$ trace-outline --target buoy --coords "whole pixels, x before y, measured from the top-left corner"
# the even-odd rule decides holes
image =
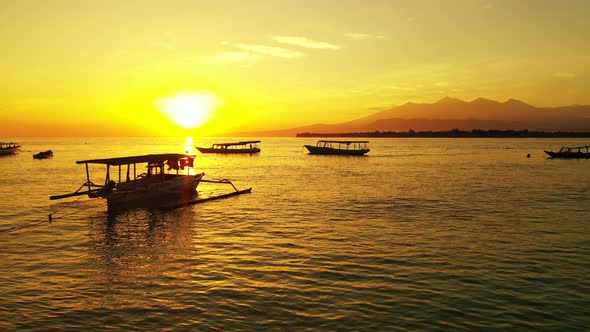
[[[527,158],[530,158],[531,156],[530,152],[528,155],[527,153]]]

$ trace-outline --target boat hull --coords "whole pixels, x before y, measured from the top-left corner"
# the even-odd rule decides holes
[[[20,146],[18,145],[14,145],[12,146],[7,146],[0,148],[0,155],[12,155],[17,154],[20,150]]]
[[[45,159],[53,157],[53,153],[51,150],[47,150],[49,151],[40,152],[36,154],[33,155],[33,158],[36,159]]]
[[[327,147],[321,147],[310,145],[304,145],[307,150],[308,150],[310,154],[319,155],[357,155],[355,156],[363,155],[369,152],[371,149],[339,149]]]
[[[262,150],[260,148],[234,149],[225,149],[211,148],[195,147],[202,153],[207,153],[228,154],[253,154],[258,153]]]
[[[2,149],[4,150],[0,150],[0,155],[13,155],[17,153],[18,151],[18,149]]]
[[[589,159],[590,157],[590,153],[585,153],[579,152],[581,153],[562,152],[558,152],[548,151],[544,150],[544,152],[552,158],[576,159]]]
[[[111,192],[102,194],[102,197],[106,199],[109,211],[143,207],[148,208],[156,208],[162,206],[169,206],[171,203],[180,204],[191,201],[197,194],[196,188],[204,175],[203,173],[196,175],[178,175],[166,180],[140,185],[125,186],[125,184],[117,185],[117,188]]]

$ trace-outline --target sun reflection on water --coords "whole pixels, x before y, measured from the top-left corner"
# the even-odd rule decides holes
[[[187,137],[185,138],[184,149],[185,153],[190,154],[194,154],[193,143],[193,138],[191,137]]]

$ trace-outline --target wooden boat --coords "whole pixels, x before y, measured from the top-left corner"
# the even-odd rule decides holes
[[[85,164],[87,181],[75,192],[67,194],[51,196],[51,200],[83,195],[87,195],[92,198],[103,198],[107,200],[108,211],[117,211],[135,207],[156,208],[174,208],[191,204],[196,204],[212,200],[224,198],[251,192],[251,188],[239,190],[228,179],[218,180],[203,180],[204,173],[192,175],[190,171],[194,166],[194,155],[169,153],[167,154],[153,154],[134,156],[76,161],[77,164]],[[226,184],[230,184],[236,191],[220,195],[204,198],[199,198],[196,189],[200,182],[206,182]],[[89,164],[106,165],[106,176],[102,185],[95,184],[90,180]],[[137,164],[146,163],[146,172],[139,173]],[[116,174],[111,174],[111,166],[118,168]]]
[[[188,201],[197,193],[196,189],[205,173],[191,175],[190,170],[193,166],[195,156],[191,155],[170,153],[171,154],[154,154],[124,157],[76,161],[77,164],[85,164],[87,180],[76,192],[70,194],[51,196],[50,199],[58,199],[86,194],[92,198],[100,197],[106,199],[109,211],[135,207],[156,207],[161,203]],[[89,164],[101,164],[106,166],[106,176],[102,185],[95,184],[90,180]],[[137,164],[147,164],[145,172],[138,171]],[[111,167],[116,167],[118,172],[111,174]],[[180,172],[186,169],[186,175]],[[86,191],[80,191],[85,187]]]
[[[33,158],[36,159],[45,159],[53,157],[53,152],[50,150],[46,150],[48,151],[43,151],[33,155]]]
[[[370,150],[367,146],[368,141],[343,141],[323,140],[319,140],[314,147],[314,145],[304,145],[310,154],[323,155],[363,155],[369,152]]]
[[[19,151],[21,146],[17,143],[11,142],[0,142],[0,155],[10,155],[15,154]]]
[[[251,154],[258,153],[262,150],[256,145],[262,141],[256,140],[254,141],[247,141],[227,143],[218,143],[212,144],[212,146],[208,148],[202,147],[195,147],[202,153],[209,153],[232,154]]]
[[[590,158],[590,146],[586,146],[572,147],[563,146],[560,150],[556,152],[544,150],[544,152],[552,158],[566,158],[575,159],[586,158]]]

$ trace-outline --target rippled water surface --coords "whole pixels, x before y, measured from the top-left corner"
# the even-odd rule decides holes
[[[250,331],[271,330],[358,331],[462,331],[505,330],[582,331],[590,326],[590,181],[590,160],[554,160],[543,157],[543,149],[556,149],[565,144],[590,145],[590,140],[506,139],[371,139],[371,152],[365,157],[310,156],[301,147],[314,139],[264,139],[260,156],[197,155],[197,167],[210,179],[230,178],[239,189],[253,187],[252,193],[170,211],[136,210],[108,216],[104,201],[82,197],[50,202],[47,196],[75,191],[85,180],[85,169],[76,160],[154,153],[185,151],[183,139],[85,139],[22,139],[23,150],[18,156],[0,157],[0,230],[14,229],[0,233],[0,330],[13,331],[146,330]],[[205,183],[198,187],[203,197],[231,191],[229,187]],[[49,160],[32,160],[32,154],[52,148],[56,157]],[[91,170],[98,183],[103,183],[104,169]],[[195,145],[210,145],[212,140],[195,140]],[[46,222],[51,212],[55,220]]]

